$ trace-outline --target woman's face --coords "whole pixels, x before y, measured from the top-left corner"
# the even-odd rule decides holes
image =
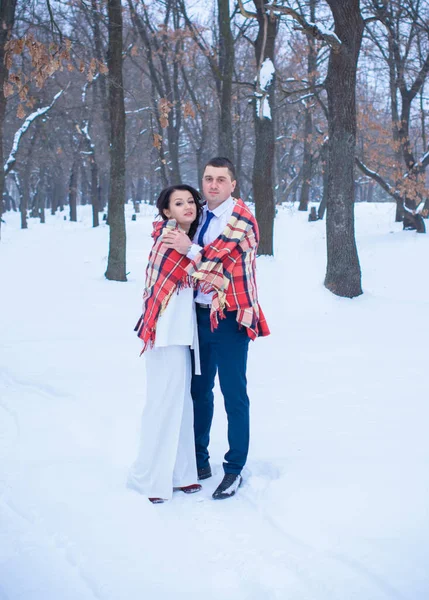
[[[175,219],[181,228],[187,231],[195,219],[196,218],[197,210],[194,198],[189,191],[174,190],[170,195],[169,208],[163,211],[165,215],[168,219]]]

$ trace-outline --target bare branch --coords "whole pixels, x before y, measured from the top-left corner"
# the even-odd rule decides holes
[[[334,32],[316,24],[308,21],[300,14],[293,9],[275,4],[267,4],[266,7],[267,11],[271,14],[284,14],[290,16],[299,23],[300,27],[304,32],[321,41],[325,41],[335,52],[339,51],[342,45],[341,41]]]
[[[247,11],[244,6],[243,0],[238,0],[238,5],[241,13],[244,17],[248,18],[252,18],[256,19],[257,18],[257,14],[253,12]]]
[[[59,35],[60,41],[61,46],[63,42],[63,37],[62,32],[54,18],[53,11],[51,5],[50,0],[46,0],[46,2],[49,14],[51,25],[51,30],[53,35],[54,31],[54,27],[56,29]]]
[[[39,117],[48,112],[54,105],[58,99],[63,93],[65,89],[61,89],[54,97],[50,105],[38,109],[29,115],[25,120],[23,124],[15,134],[12,149],[6,162],[3,166],[5,178],[12,169],[16,161],[16,156],[20,142],[23,136],[27,131],[32,123]]]
[[[358,157],[355,157],[355,163],[359,168],[366,176],[370,177],[374,180],[393,198],[398,201],[402,202],[401,195],[386,181],[382,178],[380,174],[370,169],[363,163],[362,163]]]

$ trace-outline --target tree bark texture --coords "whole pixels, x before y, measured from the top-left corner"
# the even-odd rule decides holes
[[[0,238],[1,236],[1,218],[3,211],[3,194],[5,185],[5,181],[3,165],[4,165],[3,142],[3,131],[6,106],[6,99],[3,92],[3,87],[8,78],[8,70],[4,62],[4,52],[5,46],[10,36],[13,27],[15,16],[16,0],[0,0]]]
[[[258,254],[263,255],[273,255],[273,234],[275,213],[274,190],[274,160],[275,140],[273,119],[275,75],[266,89],[267,96],[265,100],[268,104],[271,116],[267,117],[261,114],[259,102],[256,97],[254,118],[255,126],[255,151],[252,183],[256,214],[260,232],[260,240]],[[258,71],[265,59],[270,59],[274,65],[274,53],[275,41],[278,29],[277,17],[272,18],[268,16],[266,9],[267,0],[255,0],[254,4],[257,10],[258,32],[255,44],[255,52]]]
[[[126,281],[126,235],[124,206],[125,200],[125,120],[124,97],[122,69],[122,11],[121,0],[108,0],[108,11],[109,49],[108,56],[109,78],[109,107],[111,128],[110,133],[110,179],[108,209],[108,218],[110,231],[108,263],[105,275],[108,280]]]
[[[336,295],[351,298],[362,294],[361,281],[361,272],[355,239],[354,222],[354,169],[356,138],[356,81],[357,65],[362,39],[364,25],[360,10],[359,0],[327,0],[335,20],[335,32],[341,41],[341,48],[337,51],[331,50],[326,85],[328,100],[328,128],[329,132],[328,151],[328,169],[327,226],[327,269],[324,286]]]

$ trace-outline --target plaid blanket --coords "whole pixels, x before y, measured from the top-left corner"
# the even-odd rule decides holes
[[[171,224],[168,220],[154,223],[153,235],[154,243],[150,253],[146,270],[145,288],[143,295],[143,312],[134,329],[144,344],[141,354],[149,347],[153,347],[155,340],[157,320],[165,309],[173,293],[185,287],[190,287],[193,283],[186,270],[190,262],[187,257],[168,247],[162,241],[162,234],[166,228],[171,228]]]
[[[256,252],[259,241],[259,230],[255,217],[240,198],[235,204],[232,215],[222,234],[204,248],[194,259],[186,269],[190,276],[198,282],[198,287],[205,293],[214,291],[211,309],[211,322],[212,330],[218,326],[218,318],[225,318],[224,310],[237,311],[237,322],[247,328],[247,332],[250,338],[254,339],[258,336],[266,336],[270,333],[266,320],[258,302],[256,280]]]

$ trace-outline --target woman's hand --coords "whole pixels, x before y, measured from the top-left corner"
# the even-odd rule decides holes
[[[166,230],[162,237],[162,242],[167,246],[174,249],[181,254],[186,255],[191,247],[192,243],[190,239],[186,233],[180,230],[176,230],[170,231]]]

